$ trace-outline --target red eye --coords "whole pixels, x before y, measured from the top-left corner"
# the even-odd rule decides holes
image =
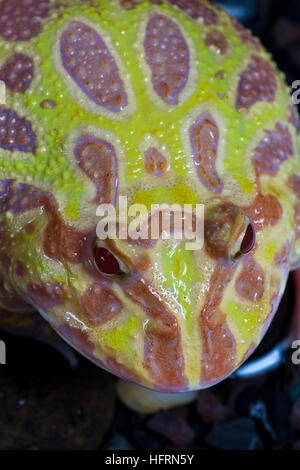
[[[99,270],[104,274],[111,275],[115,275],[121,272],[119,261],[117,259],[110,251],[103,247],[96,247],[94,256],[95,258],[95,262]]]
[[[255,242],[255,233],[252,225],[250,224],[249,224],[246,230],[246,231],[245,235],[241,244],[240,251],[241,254],[244,255],[248,253],[253,249]]]

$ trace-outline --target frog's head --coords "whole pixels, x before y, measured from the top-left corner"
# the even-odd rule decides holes
[[[18,141],[13,135],[6,141],[0,137],[6,180],[2,182],[1,201],[7,231],[12,237],[9,249],[12,283],[27,302],[31,303],[69,343],[91,360],[117,375],[158,390],[174,392],[207,387],[226,377],[244,361],[259,343],[274,315],[283,292],[288,274],[299,258],[299,213],[299,157],[296,114],[290,105],[290,98],[282,76],[258,41],[234,19],[205,1],[192,0],[148,1],[113,1],[99,0],[52,8],[26,41],[18,42],[19,58],[5,57],[3,68],[11,68],[16,59],[20,70],[34,62],[36,77],[20,75],[8,81],[8,109],[2,110],[3,128],[23,133]],[[128,205],[143,203],[149,210],[152,204],[205,204],[204,246],[197,250],[188,250],[185,240],[121,239],[99,240],[96,234],[98,205],[111,202],[119,212],[119,196],[126,196]],[[16,37],[11,38],[9,28],[1,33],[8,56],[13,56]],[[11,14],[13,29],[16,13],[11,11],[7,0],[0,2],[0,16]],[[7,156],[13,149],[15,157],[8,162]]]

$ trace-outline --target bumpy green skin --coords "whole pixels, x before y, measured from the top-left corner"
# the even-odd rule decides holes
[[[41,337],[49,324],[69,343],[92,361],[120,376],[154,389],[174,392],[207,387],[226,377],[244,361],[260,341],[275,313],[291,268],[295,268],[300,257],[299,232],[299,148],[298,121],[283,77],[259,42],[235,20],[206,1],[67,0],[62,7],[54,0],[32,0],[26,11],[10,0],[1,0],[0,5],[0,77],[7,85],[6,104],[0,108],[0,206],[1,248],[0,320],[3,327],[34,334],[36,324]],[[130,268],[127,278],[107,278],[98,271],[93,260],[97,221],[96,210],[100,202],[113,202],[117,195],[127,195],[130,203],[142,203],[149,207],[152,203],[205,204],[206,216],[205,247],[198,251],[186,251],[184,243],[163,240],[150,244],[119,240],[108,245],[109,249]],[[250,253],[233,261],[250,222],[256,232],[256,244]],[[38,19],[32,24],[33,11]],[[41,323],[39,313],[47,323]]]

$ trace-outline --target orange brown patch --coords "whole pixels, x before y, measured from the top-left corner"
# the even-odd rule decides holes
[[[263,230],[267,226],[273,226],[280,222],[282,217],[283,211],[282,207],[279,201],[275,196],[271,195],[266,195],[258,194],[255,198],[251,205],[245,208],[246,213],[252,223],[254,227],[255,231],[259,231]]]
[[[273,67],[265,60],[257,56],[252,56],[252,60],[247,69],[241,74],[237,92],[236,107],[239,110],[243,108],[250,109],[255,103],[263,101],[270,102],[274,100],[278,86],[277,81]]]
[[[262,300],[264,293],[264,274],[262,269],[260,265],[256,262],[252,256],[246,256],[243,261],[243,265],[242,270],[238,277],[236,281],[236,287],[237,291],[241,296],[250,301],[255,302],[259,302]]]
[[[144,42],[145,56],[147,63],[151,70],[153,87],[158,96],[167,104],[175,105],[178,104],[179,96],[188,81],[189,74],[190,58],[189,49],[185,39],[176,23],[166,16],[156,14],[151,16],[146,28],[146,32]]]
[[[118,180],[117,173],[117,159],[114,148],[110,143],[92,136],[85,135],[79,137],[76,142],[75,149],[75,154],[78,165],[93,182],[95,184],[97,192],[97,200],[100,204],[107,203],[114,203],[116,198]]]
[[[212,51],[217,53],[218,54],[223,54],[226,52],[227,48],[227,41],[224,35],[220,32],[216,30],[212,30],[214,31],[209,32],[206,38],[205,43]]]
[[[158,387],[165,390],[175,388],[180,389],[186,387],[187,381],[184,372],[184,362],[181,344],[181,335],[179,326],[176,317],[169,310],[167,306],[150,284],[143,278],[136,274],[119,286],[124,289],[125,294],[143,310],[148,315],[149,320],[145,330],[145,353],[144,362],[145,366]]]
[[[50,258],[58,260],[64,259],[72,263],[79,263],[87,260],[89,256],[87,248],[90,244],[90,237],[74,228],[65,224],[54,212],[52,219],[47,226],[44,233],[44,253]]]
[[[50,0],[28,0],[24,1],[16,0],[3,0],[0,5],[0,33],[1,37],[8,41],[23,41],[28,40],[40,33],[42,20],[48,17],[50,9]]]
[[[90,258],[91,234],[84,234],[73,227],[65,224],[62,220],[59,214],[56,202],[52,194],[43,191],[37,188],[11,180],[2,180],[0,183],[0,212],[4,212],[9,211],[13,213],[22,213],[30,210],[39,209],[46,212],[49,217],[49,221],[44,233],[44,250],[46,255],[53,259],[59,260],[64,259],[72,263],[77,263],[86,261]]]
[[[213,193],[220,193],[223,188],[223,183],[217,172],[216,167],[219,133],[217,125],[209,113],[204,113],[197,118],[197,119],[190,129],[190,140],[194,158],[194,162],[198,176],[202,183]]]
[[[29,298],[30,298],[34,306],[39,310],[46,311],[56,306],[64,303],[64,293],[63,286],[58,284],[50,283],[43,283],[39,284],[35,283],[29,285],[27,290]]]
[[[167,0],[173,5],[175,5],[185,12],[194,19],[202,18],[205,24],[214,24],[218,22],[218,18],[214,10],[210,8],[200,0]]]
[[[34,68],[33,62],[31,58],[22,54],[17,54],[8,58],[5,62],[0,69],[0,79],[5,83],[6,87],[12,91],[16,92],[20,92],[24,93],[29,87],[31,83],[33,78]]]
[[[287,241],[284,245],[282,249],[280,251],[276,256],[275,258],[276,264],[279,267],[285,269],[289,264],[291,249],[291,242],[289,241]]]
[[[14,110],[8,109],[0,108],[0,148],[9,151],[15,151],[34,154],[36,150],[36,136],[32,128],[31,122],[20,116]]]
[[[123,84],[116,61],[100,35],[90,26],[79,21],[72,21],[62,35],[60,42],[60,51],[62,63],[66,71],[69,75],[86,95],[97,105],[102,106],[111,112],[118,113],[128,105],[128,97]]]
[[[127,10],[135,9],[138,3],[138,0],[121,0],[121,6]]]
[[[266,129],[264,137],[255,150],[255,154],[253,160],[255,169],[257,176],[264,174],[276,175],[278,172],[282,163],[287,160],[293,158],[294,154],[294,150],[292,138],[288,128],[284,125],[277,123],[275,129],[272,131]]]
[[[206,301],[202,310],[200,324],[203,344],[202,349],[201,372],[201,384],[206,385],[215,383],[223,378],[233,370],[236,358],[236,344],[234,338],[227,325],[225,316],[221,311],[219,307],[223,297],[226,288],[233,277],[237,265],[226,263],[220,263],[216,268],[210,281],[210,287],[206,296]]]
[[[167,162],[163,155],[156,149],[156,148],[152,147],[146,151],[144,155],[145,163],[145,168],[147,172],[148,173],[153,176],[159,176],[163,174],[166,170],[167,168]]]
[[[118,315],[122,308],[122,303],[108,286],[103,282],[97,282],[86,291],[84,293],[81,299],[82,305],[85,313],[90,323],[95,326],[98,326],[103,324],[110,320],[117,315]]]

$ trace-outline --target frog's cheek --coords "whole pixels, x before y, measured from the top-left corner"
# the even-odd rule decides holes
[[[292,190],[296,197],[296,201],[294,207],[295,230],[295,234],[296,238],[292,257],[291,262],[291,270],[299,269],[300,265],[300,174],[295,174],[288,180],[288,187]]]
[[[296,233],[296,239],[290,265],[290,270],[295,270],[300,268],[300,205],[298,201],[296,208],[295,206],[295,213]]]
[[[32,302],[57,332],[68,343],[84,356],[101,367],[118,376],[150,388],[168,392],[184,391],[188,389],[188,381],[185,375],[184,361],[181,343],[181,332],[176,318],[159,295],[148,282],[137,273],[133,273],[127,280],[121,282],[112,290],[110,283],[105,279],[95,276],[95,282],[79,296],[77,291],[76,298],[71,298],[72,286],[69,293],[59,285],[49,283],[47,284],[30,285],[29,294]]]
[[[103,357],[101,360],[96,353],[97,346],[91,339],[88,331],[76,326],[71,325],[66,323],[59,326],[52,326],[61,338],[79,353],[99,367],[125,380],[139,384],[144,384],[139,376],[130,369],[120,362],[114,357]]]
[[[300,268],[300,238],[298,238],[295,245],[294,252],[292,258],[290,270],[296,270]]]
[[[175,316],[170,310],[157,291],[137,272],[133,272],[129,277],[118,283],[119,294],[113,294],[113,309],[108,309],[114,313],[117,326],[103,325],[105,332],[103,337],[103,331],[99,330],[98,336],[94,334],[95,342],[105,338],[104,348],[111,348],[112,354],[107,353],[106,365],[114,374],[130,379],[137,383],[142,383],[146,386],[163,391],[179,391],[188,389],[188,381],[185,375],[185,369],[182,349],[180,328]],[[83,301],[86,313],[90,307],[90,313],[94,317],[96,310],[94,306],[98,303],[99,293],[96,285],[93,292],[84,293]],[[102,306],[98,308],[100,316],[104,314]]]
[[[162,391],[180,391],[188,388],[181,342],[181,331],[175,316],[154,288],[137,272],[133,273],[125,279],[113,282],[99,273],[92,261],[92,239],[65,224],[59,217],[54,218],[49,206],[47,211],[50,221],[45,219],[46,226],[41,243],[44,250],[46,264],[51,259],[52,272],[56,272],[55,263],[59,272],[65,265],[67,274],[65,281],[55,281],[49,274],[49,281],[43,282],[33,273],[26,279],[26,297],[31,303],[60,335],[79,352],[98,365],[117,375]],[[24,200],[22,190],[28,192],[29,188],[19,184],[14,187],[9,182],[5,192],[14,191],[17,196],[13,210],[19,211],[19,202]],[[36,204],[40,204],[45,194],[36,189],[34,193],[37,197]]]

